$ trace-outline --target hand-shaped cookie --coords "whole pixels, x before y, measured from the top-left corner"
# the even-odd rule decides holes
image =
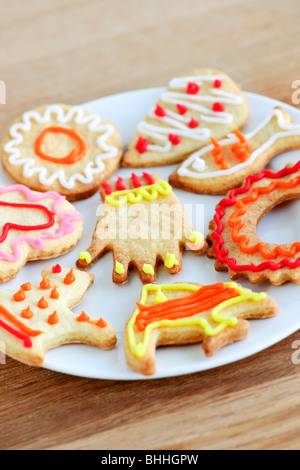
[[[171,186],[157,177],[144,173],[142,179],[133,174],[131,179],[123,180],[119,178],[116,183],[105,184],[102,191],[102,195],[105,199],[104,211],[98,222],[90,248],[85,252],[80,254],[80,258],[77,263],[78,269],[88,269],[107,252],[113,252],[114,264],[113,281],[117,284],[121,285],[128,281],[128,270],[132,267],[137,270],[143,283],[151,283],[156,281],[156,270],[159,263],[163,263],[170,274],[177,274],[183,270],[182,251],[188,248],[196,254],[203,254],[207,248],[207,244],[202,235],[194,230],[188,221],[183,207],[172,190]]]
[[[57,266],[47,268],[42,271],[42,280],[39,285],[32,286],[30,282],[22,285],[19,291],[0,291],[0,342],[4,343],[8,355],[29,365],[38,366],[43,365],[45,352],[62,344],[77,343],[84,343],[104,349],[111,349],[116,344],[116,335],[113,327],[103,320],[91,320],[84,311],[79,317],[72,313],[70,309],[81,302],[87,291],[94,281],[94,276],[90,274]]]

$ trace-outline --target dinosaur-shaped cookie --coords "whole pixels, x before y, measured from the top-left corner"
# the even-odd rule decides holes
[[[277,314],[277,306],[275,301],[264,293],[257,294],[234,283],[219,283],[207,286],[201,286],[200,284],[178,283],[179,284],[148,285],[143,288],[140,302],[137,302],[137,308],[128,322],[124,334],[124,343],[127,362],[132,369],[144,375],[153,375],[156,370],[156,360],[155,355],[156,349],[160,346],[191,344],[201,342],[207,356],[211,356],[221,348],[231,343],[246,338],[250,324],[245,320],[269,318]]]

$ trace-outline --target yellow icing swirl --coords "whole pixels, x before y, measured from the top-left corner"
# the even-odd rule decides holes
[[[225,317],[220,315],[222,311],[234,305],[248,301],[259,302],[266,298],[268,294],[262,293],[255,293],[247,291],[239,286],[235,283],[226,283],[227,288],[236,288],[240,296],[228,300],[220,304],[212,310],[211,320],[219,325],[214,327],[204,318],[199,317],[185,318],[177,320],[165,320],[154,322],[146,327],[141,343],[136,341],[134,325],[135,326],[136,319],[140,312],[139,309],[136,310],[128,323],[127,329],[128,335],[129,345],[132,352],[136,357],[141,358],[145,356],[149,342],[151,333],[154,329],[165,327],[176,327],[197,326],[204,329],[206,335],[212,337],[218,335],[229,326],[233,327],[237,325],[238,321],[237,317]],[[153,291],[156,292],[166,290],[181,291],[185,291],[190,294],[199,290],[199,286],[188,284],[182,284],[167,284],[159,286],[151,284],[144,286],[140,303],[146,305],[149,292]]]
[[[134,190],[127,190],[115,192],[110,195],[106,196],[105,201],[108,204],[118,207],[128,204],[135,204],[140,203],[143,199],[150,202],[156,200],[160,196],[168,196],[172,191],[172,187],[165,181],[161,181],[161,182],[151,185],[133,189]]]

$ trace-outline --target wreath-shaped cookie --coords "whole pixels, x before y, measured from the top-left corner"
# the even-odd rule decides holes
[[[242,188],[232,190],[226,199],[223,199],[217,207],[214,219],[209,226],[212,231],[207,240],[213,244],[208,255],[217,259],[215,266],[217,271],[228,271],[231,279],[236,280],[243,278],[247,278],[254,284],[267,280],[276,285],[280,285],[290,280],[300,285],[300,242],[280,245],[265,243],[260,239],[257,233],[257,226],[265,214],[283,202],[300,197],[300,161],[294,166],[289,166],[277,173],[266,170],[256,176],[249,176]]]

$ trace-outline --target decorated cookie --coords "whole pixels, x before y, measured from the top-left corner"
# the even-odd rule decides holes
[[[201,233],[194,230],[187,219],[184,209],[167,182],[161,180],[159,176],[154,176],[144,173],[140,179],[134,173],[131,178],[123,181],[120,177],[117,182],[103,184],[102,195],[105,200],[103,213],[98,222],[90,248],[79,255],[77,265],[78,269],[88,269],[108,251],[113,251],[114,263],[113,281],[120,285],[126,283],[128,279],[128,270],[132,267],[137,270],[143,283],[155,282],[158,263],[163,263],[170,274],[178,274],[183,270],[182,251],[187,248],[198,254],[203,254],[208,247]]]
[[[243,188],[232,190],[227,198],[222,200],[217,207],[214,219],[209,226],[212,232],[208,239],[212,246],[208,255],[217,259],[215,266],[217,271],[228,271],[231,279],[235,280],[243,278],[247,278],[254,284],[267,280],[276,285],[280,285],[287,281],[291,281],[300,284],[300,243],[278,245],[263,242],[258,236],[257,229],[258,224],[265,214],[278,205],[286,201],[300,197],[300,161],[294,166],[288,167],[277,173],[267,170],[255,176],[249,176]]]
[[[99,190],[101,183],[106,180],[118,169],[123,152],[121,139],[117,129],[112,123],[102,121],[99,116],[81,108],[61,104],[41,107],[25,113],[10,126],[2,145],[2,163],[5,170],[16,182],[24,184],[33,189],[39,191],[55,190],[72,201],[88,198]]]
[[[0,187],[0,262],[0,282],[5,282],[15,277],[27,261],[54,258],[71,250],[81,238],[82,232],[82,217],[64,197],[53,191],[44,193],[34,192],[22,185]]]
[[[282,108],[277,108],[252,132],[246,135],[236,129],[235,134],[219,142],[212,138],[210,145],[192,154],[170,177],[170,183],[176,187],[202,194],[225,194],[230,190],[241,185],[247,176],[261,172],[273,157],[285,151],[300,148],[300,124],[293,124],[290,116]]]
[[[77,343],[83,343],[105,349],[112,349],[116,343],[116,335],[113,327],[103,320],[91,320],[85,312],[77,316],[69,310],[79,304],[94,281],[94,276],[90,274],[71,270],[57,265],[43,270],[41,283],[33,286],[28,282],[23,284],[18,291],[0,291],[0,342],[5,343],[5,350],[8,355],[29,365],[38,366],[43,365],[45,352],[62,344]]]
[[[140,302],[137,302],[137,308],[130,319],[126,326],[124,336],[125,353],[129,366],[136,371],[145,375],[153,375],[156,370],[155,352],[157,347],[171,345],[183,345],[201,342],[207,356],[211,356],[221,348],[236,341],[244,339],[248,335],[249,323],[245,320],[267,318],[276,315],[277,309],[276,302],[264,293],[257,294],[234,283],[218,283],[213,285],[203,286],[199,284],[180,284],[147,285],[143,288]]]
[[[248,118],[249,112],[248,104],[240,89],[228,76],[221,72],[206,69],[193,72],[188,76],[171,80],[168,88],[162,95],[160,99],[149,112],[144,121],[139,124],[136,134],[124,158],[123,164],[128,167],[149,167],[166,165],[183,161],[191,153],[209,144],[211,138],[222,139],[229,133],[244,126]]]

